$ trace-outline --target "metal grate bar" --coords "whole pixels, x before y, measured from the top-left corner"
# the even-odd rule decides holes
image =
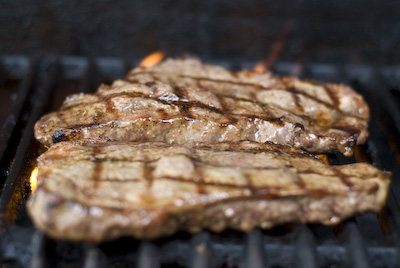
[[[312,233],[308,226],[304,225],[300,225],[300,233],[297,240],[296,245],[294,260],[294,267],[305,268],[317,268],[316,248],[314,238]]]
[[[2,61],[1,63],[0,61],[0,84],[1,86],[4,82],[6,77],[6,72],[5,68]]]
[[[87,67],[83,75],[83,78],[81,84],[82,84],[82,88],[81,92],[86,93],[90,93],[95,86],[96,85],[97,87],[100,83],[99,75],[96,67],[93,61],[94,60],[89,60]]]
[[[11,111],[5,120],[0,133],[0,160],[1,160],[6,149],[15,126],[16,125],[28,94],[31,89],[34,82],[35,76],[35,71],[37,67],[37,61],[29,61],[27,70],[22,79],[22,83],[20,83],[19,88],[16,94],[16,98],[14,102],[13,107]]]
[[[32,139],[33,135],[33,129],[34,125],[40,116],[45,103],[51,90],[53,89],[56,84],[59,70],[59,66],[57,62],[52,64],[47,82],[43,88],[39,88],[36,95],[37,97],[34,101],[33,108],[29,119],[23,131],[23,134],[17,149],[14,161],[10,171],[10,174],[7,179],[4,185],[2,193],[0,199],[0,224],[4,221],[6,210],[19,177],[19,173],[22,168],[24,164],[23,160],[29,145]]]
[[[190,268],[206,268],[211,267],[212,251],[210,243],[210,235],[208,232],[202,231],[195,236],[192,241],[192,256]]]
[[[259,229],[256,229],[247,234],[246,252],[245,257],[245,267],[261,268],[265,267],[264,256],[263,252],[264,252],[263,234],[262,233]]]
[[[44,234],[40,231],[37,230],[33,235],[32,240],[32,242],[30,246],[34,249],[32,257],[29,267],[32,268],[39,268],[46,267],[47,263],[46,262],[46,249],[47,239]]]
[[[156,268],[160,267],[160,256],[158,247],[153,243],[147,241],[143,241],[140,245],[138,263],[137,267],[142,268]]]
[[[122,79],[128,72],[129,70],[127,62],[121,59],[111,58],[96,58],[94,61],[99,75],[100,75],[101,82],[108,84],[110,84],[114,81],[118,79]],[[96,86],[100,85],[95,82],[95,86]],[[130,67],[134,67],[138,65],[134,65]]]
[[[365,248],[363,239],[355,223],[354,222],[350,222],[346,224],[346,231],[349,237],[348,247],[348,251],[350,262],[350,266],[356,268],[366,268],[370,267]]]
[[[84,264],[83,268],[101,268],[106,267],[106,257],[104,254],[97,246],[93,245],[87,245],[86,250],[86,252]]]

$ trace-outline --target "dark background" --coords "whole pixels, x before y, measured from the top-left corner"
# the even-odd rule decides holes
[[[349,1],[331,0],[323,1],[319,0],[271,1],[256,0],[238,1],[227,0],[187,1],[158,0],[137,1],[121,0],[97,1],[93,0],[85,1],[72,0],[46,1],[0,0],[0,55],[17,54],[29,55],[48,54],[113,57],[140,58],[149,53],[161,49],[171,56],[188,53],[197,55],[204,59],[245,60],[255,60],[266,59],[273,47],[278,48],[279,60],[290,61],[301,60],[323,62],[382,64],[388,65],[400,63],[400,1],[353,0]]]

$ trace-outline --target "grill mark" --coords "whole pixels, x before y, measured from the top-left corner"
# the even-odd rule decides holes
[[[222,112],[227,118],[229,123],[223,125],[224,128],[230,124],[234,124],[239,121],[238,120],[238,119],[233,117],[234,113],[232,113],[228,107],[229,107],[226,101],[226,99],[232,99],[236,101],[236,102],[243,101],[255,103],[261,105],[263,105],[262,104],[252,100],[249,100],[242,98],[233,97],[222,94],[218,94],[208,87],[203,85],[200,81],[197,81],[197,86],[201,89],[211,92],[217,97],[218,101],[222,108]]]
[[[251,175],[246,173],[244,175],[246,181],[247,187],[245,187],[249,190],[250,190],[252,196],[255,193],[256,189],[253,184],[251,179]]]
[[[336,107],[339,111],[340,103],[340,99],[338,97],[337,91],[330,89],[332,88],[328,85],[321,85],[327,94],[330,98],[332,102],[334,107]]]
[[[188,148],[190,155],[187,155],[183,153],[175,154],[178,155],[182,155],[190,159],[193,163],[195,165],[193,182],[195,182],[197,187],[196,188],[197,193],[200,195],[204,195],[207,193],[206,192],[202,184],[200,183],[204,183],[204,177],[202,172],[201,171],[202,169],[198,167],[201,166],[203,163],[198,157],[196,153],[196,151],[193,147],[189,147],[191,148]]]
[[[295,185],[297,185],[300,189],[305,190],[307,190],[306,184],[305,183],[301,177],[302,176],[298,176],[304,174],[303,172],[295,172],[295,176],[294,181]],[[314,174],[322,175],[321,174],[321,173],[314,172]]]
[[[238,85],[249,86],[264,90],[277,90],[288,91],[289,86],[284,88],[274,87],[266,87],[259,84],[249,83],[237,81],[232,81],[220,79],[214,79],[206,77],[197,77],[183,74],[179,74],[173,73],[174,75],[199,81],[203,80],[216,83],[225,83]],[[319,103],[331,109],[336,110],[342,114],[346,114],[338,108],[338,106],[333,105],[317,98],[307,93],[296,90],[296,95],[302,95]],[[334,92],[329,92],[324,84],[322,84],[323,88],[325,89],[335,105],[339,100],[330,94]],[[129,75],[131,76],[143,74],[148,74],[152,75],[158,72],[150,71],[144,71],[140,72],[136,72]],[[352,115],[349,116],[361,119],[359,117]],[[280,81],[283,83],[287,86],[287,85],[284,81]],[[132,81],[131,78],[128,78],[128,81]]]
[[[102,151],[101,147],[94,147],[92,151],[92,156],[94,159],[93,163],[95,164],[92,175],[91,180],[94,181],[94,188],[97,189],[101,180],[101,176],[103,172],[104,168],[104,166],[102,162],[97,160],[97,155],[98,155],[103,152]]]
[[[276,90],[287,91],[291,88],[294,88],[292,87],[288,87],[285,82],[286,87],[285,88],[273,87],[265,87],[259,84],[241,82],[237,82],[224,80],[213,79],[204,77],[194,77],[186,75],[181,74],[177,74],[177,76],[189,78],[191,78],[195,80],[206,80],[211,82],[220,83],[226,83],[235,84],[254,87],[258,89],[265,90]],[[303,92],[296,90],[296,94],[301,95],[302,95],[319,103],[329,108],[337,110],[341,113],[343,113],[342,111],[338,110],[338,108],[313,96],[305,92]]]
[[[290,92],[297,108],[301,111],[303,112],[304,111],[304,107],[301,105],[301,101],[299,95],[300,93],[296,88],[292,87],[288,87],[287,90],[288,91]]]
[[[333,103],[333,107],[336,107],[338,110],[340,105],[340,100],[338,97],[337,91],[331,88],[331,86],[327,83],[325,84],[321,82],[314,80],[310,79],[306,79],[305,81],[313,85],[319,86],[323,88],[325,92],[329,97],[332,103]]]
[[[334,172],[334,176],[340,178],[340,179],[342,183],[343,184],[350,189],[353,189],[354,183],[350,182],[349,179],[352,176],[348,175],[347,175],[342,172],[341,172],[340,168],[335,168],[331,170]],[[370,179],[369,177],[368,179]]]
[[[192,114],[189,108],[189,105],[186,105],[182,104],[184,105],[179,105],[180,111],[181,114],[190,121],[191,119],[195,119]],[[174,86],[173,88],[174,90],[174,94],[179,97],[178,98],[182,100],[186,99],[185,92],[184,94],[184,89],[181,88],[177,86]],[[191,103],[192,102],[187,102],[187,104]]]
[[[108,114],[112,114],[116,119],[116,120],[120,120],[121,118],[122,117],[118,115],[117,109],[113,109],[115,108],[114,105],[113,98],[103,98],[103,102],[104,102],[106,107],[106,111]]]
[[[143,171],[144,175],[144,179],[148,182],[147,188],[149,192],[151,192],[151,188],[154,180],[154,177],[152,175],[153,167],[151,166],[149,161],[144,161]]]

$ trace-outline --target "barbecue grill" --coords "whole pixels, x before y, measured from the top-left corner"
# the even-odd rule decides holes
[[[25,211],[24,204],[30,193],[29,176],[35,165],[35,158],[46,149],[33,139],[33,125],[42,114],[57,109],[68,94],[95,91],[99,83],[108,83],[123,76],[137,61],[131,62],[118,58],[48,57],[34,59],[22,56],[3,56],[1,60],[1,70],[2,110],[1,154],[2,188],[0,203],[1,233],[0,261],[4,267],[127,267],[135,265],[140,267],[341,267],[346,265],[353,267],[396,267],[400,260],[399,244],[400,210],[398,206],[400,191],[397,179],[399,175],[398,157],[400,120],[398,87],[400,83],[396,67],[383,67],[379,69],[361,65],[307,64],[277,62],[272,69],[278,74],[289,75],[300,70],[299,76],[329,81],[348,83],[365,96],[371,107],[372,115],[369,140],[366,145],[357,148],[354,156],[349,158],[340,154],[328,155],[330,164],[341,164],[359,161],[369,161],[380,168],[394,172],[386,208],[379,214],[369,213],[355,217],[338,226],[328,227],[320,225],[288,224],[264,231],[254,230],[248,234],[232,231],[217,234],[204,231],[196,235],[183,233],[153,241],[142,241],[126,238],[97,245],[73,243],[52,240],[33,227]],[[256,62],[244,62],[241,68],[253,67]],[[229,67],[230,63],[226,61],[219,63]]]
[[[28,3],[24,1],[6,0],[0,12],[0,30],[0,81],[0,267],[197,267],[361,267],[398,267],[400,263],[400,105],[400,55],[398,51],[400,2],[363,0],[338,1],[268,1],[250,0],[241,2],[217,0],[201,1],[184,1],[179,4],[171,1],[67,1]],[[329,227],[318,224],[289,224],[278,226],[270,230],[256,230],[246,233],[229,230],[219,234],[206,231],[193,235],[182,233],[152,241],[142,241],[131,238],[123,238],[98,245],[52,240],[34,227],[25,210],[25,203],[31,192],[30,177],[37,157],[47,149],[33,139],[33,125],[43,114],[58,109],[67,95],[79,92],[94,92],[101,83],[109,83],[124,76],[130,68],[137,66],[143,56],[161,48],[169,57],[184,52],[190,52],[201,57],[207,63],[218,64],[230,69],[252,69],[256,66],[267,68],[280,75],[291,75],[324,81],[348,84],[364,96],[371,109],[370,135],[366,144],[356,148],[354,156],[346,157],[339,153],[326,156],[331,165],[365,161],[393,173],[387,204],[380,214],[370,213],[356,216],[336,226]]]

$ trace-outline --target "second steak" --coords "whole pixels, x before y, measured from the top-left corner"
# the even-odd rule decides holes
[[[256,99],[252,99],[191,86],[180,86],[155,80],[142,83],[133,83],[122,81],[117,81],[110,87],[102,86],[96,94],[78,94],[70,96],[64,103],[60,110],[46,115],[39,120],[35,126],[35,136],[39,141],[48,146],[61,141],[71,141],[83,143],[102,143],[110,141],[152,141],[183,144],[192,144],[196,142],[214,143],[221,142],[235,142],[243,140],[255,141],[262,143],[269,141],[301,148],[313,153],[328,153],[340,150],[350,155],[352,147],[358,143],[362,143],[366,140],[368,120],[351,116],[340,115],[326,125],[320,120],[311,118],[303,113],[298,114],[288,109],[269,103],[265,103]]]

